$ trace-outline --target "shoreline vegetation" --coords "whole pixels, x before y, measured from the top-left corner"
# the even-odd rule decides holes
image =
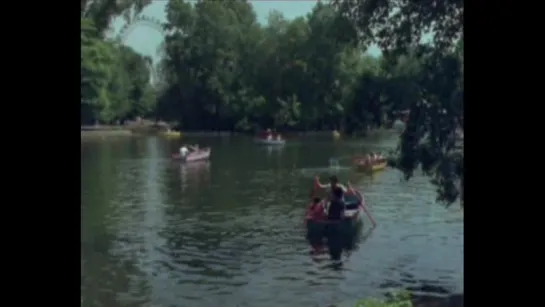
[[[85,137],[130,136],[153,135],[158,135],[168,129],[179,131],[175,129],[170,128],[170,125],[164,123],[159,125],[147,123],[138,125],[131,123],[122,125],[81,125],[80,129],[81,133],[81,137]],[[182,136],[198,137],[229,136],[242,136],[255,135],[255,133],[247,132],[219,130],[187,130],[189,131],[180,130]],[[319,130],[309,131],[283,130],[282,134],[286,136],[333,136],[334,130]],[[341,132],[341,137],[366,137],[373,136],[382,132],[395,130],[393,128],[383,127],[378,127],[370,130],[354,132],[350,135],[343,135]]]
[[[331,305],[330,307],[464,307],[464,293],[450,294],[448,296],[436,297],[428,295],[419,295],[413,294],[407,291],[400,291],[398,292],[388,293],[383,299],[375,298],[368,298]]]
[[[92,125],[80,125],[81,136],[124,136],[147,135],[157,135],[163,132],[171,130],[180,131],[183,136],[227,136],[250,135],[254,135],[260,131],[242,131],[214,130],[210,129],[206,130],[179,130],[171,128],[177,124],[170,124],[163,122],[156,122],[148,120],[137,119],[137,120],[122,124],[108,125],[102,125],[98,124]],[[332,136],[336,130],[315,130],[301,131],[293,129],[285,129],[280,132],[287,136]],[[348,137],[365,137],[372,136],[384,131],[394,131],[393,127],[375,127],[360,131],[353,131],[351,135],[345,135]]]

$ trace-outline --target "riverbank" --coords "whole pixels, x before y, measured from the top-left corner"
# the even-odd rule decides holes
[[[81,131],[80,136],[83,137],[102,137],[117,136],[115,137],[122,136],[133,136],[133,134],[128,130],[112,130],[110,131]]]
[[[132,132],[128,129],[123,126],[80,126],[80,137],[94,137],[125,136],[131,136]]]
[[[128,136],[136,134],[156,134],[160,131],[149,131],[149,129],[136,129],[131,125],[94,125],[90,126],[81,126],[81,137],[96,136],[102,137],[113,136]],[[238,132],[234,131],[181,131],[182,136],[195,137],[223,137],[247,135],[251,135],[251,133]],[[323,130],[321,131],[287,131],[283,133],[284,136],[289,137],[314,136],[331,136],[334,130]],[[387,132],[393,131],[393,129],[383,128],[371,130],[364,134],[359,134],[351,136],[345,136],[351,138],[356,137],[372,137]]]

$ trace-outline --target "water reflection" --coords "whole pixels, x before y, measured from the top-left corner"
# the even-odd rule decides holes
[[[308,233],[306,235],[306,239],[310,246],[310,254],[315,262],[319,262],[325,259],[318,257],[316,257],[328,254],[330,259],[334,261],[340,261],[343,254],[346,260],[366,242],[371,236],[373,234],[374,228],[370,228],[355,232],[352,236],[329,236],[326,238],[320,235],[312,235]]]
[[[262,146],[262,147],[266,152],[268,157],[270,157],[274,155],[278,155],[277,156],[284,150],[285,146]]]
[[[276,306],[283,304],[302,306],[320,306],[363,297],[381,295],[390,286],[433,292],[440,288],[452,293],[463,291],[463,219],[457,210],[447,210],[434,203],[435,194],[428,178],[416,176],[409,182],[401,181],[402,174],[388,168],[373,179],[350,170],[340,173],[342,180],[351,180],[356,189],[363,191],[378,226],[371,233],[364,229],[356,239],[342,247],[342,266],[331,260],[330,247],[305,240],[302,221],[312,177],[316,174],[315,166],[327,166],[328,157],[350,155],[351,148],[329,148],[322,144],[291,144],[267,158],[266,150],[244,141],[207,140],[214,149],[213,161],[188,164],[173,163],[168,159],[170,143],[159,139],[142,138],[120,143],[99,143],[82,145],[82,292],[85,306],[142,306],[149,304],[164,306]],[[309,258],[309,243],[316,253]],[[326,178],[330,170],[318,174]]]
[[[210,161],[194,161],[196,162],[185,163],[181,163],[175,162],[178,166],[181,180],[181,187],[182,191],[186,190],[190,185],[198,188],[200,185],[205,184],[210,182]]]

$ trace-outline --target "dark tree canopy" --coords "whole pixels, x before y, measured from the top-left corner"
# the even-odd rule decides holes
[[[408,102],[411,111],[407,128],[402,136],[398,158],[394,164],[409,178],[420,164],[424,172],[433,177],[433,181],[439,188],[439,198],[449,204],[457,200],[463,187],[463,18],[464,6],[461,0],[432,1],[386,0],[365,0],[357,1],[335,0],[334,5],[340,13],[350,19],[358,30],[359,38],[364,44],[377,43],[386,54],[398,55],[418,54],[422,64],[419,77],[413,79],[417,93]],[[423,44],[422,39],[427,33],[433,36],[430,44]]]

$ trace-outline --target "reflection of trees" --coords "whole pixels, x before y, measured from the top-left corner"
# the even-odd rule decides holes
[[[117,231],[119,228],[118,219],[116,215],[118,209],[115,205],[119,187],[117,167],[122,158],[127,155],[127,144],[116,142],[105,141],[85,143],[81,145],[81,276],[82,306],[94,306],[97,302],[108,307],[118,305],[118,294],[135,287],[143,294],[145,285],[132,285],[132,277],[140,274],[133,258],[119,257],[112,251],[120,242]]]
[[[311,256],[325,252],[326,247],[332,259],[339,258],[343,251],[348,257],[369,239],[373,235],[374,228],[367,229],[369,230],[356,231],[353,236],[344,236],[337,238],[334,240],[326,240],[321,234],[316,236],[307,233],[306,239],[311,248]]]

